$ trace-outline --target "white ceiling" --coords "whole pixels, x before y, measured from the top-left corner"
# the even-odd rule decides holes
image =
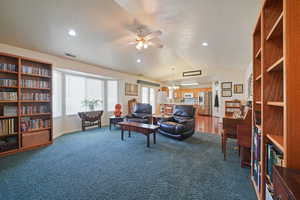
[[[206,75],[212,76],[220,70],[230,70],[246,68],[251,61],[251,35],[259,9],[261,0],[1,0],[0,5],[0,42],[55,55],[62,56],[67,52],[76,55],[78,60],[110,68],[115,70],[139,74],[158,80],[168,80],[172,78],[171,74],[179,74],[183,71],[189,70],[202,69]],[[132,25],[135,19],[146,26],[151,30],[162,30],[164,34],[160,37],[164,45],[164,49],[149,48],[145,51],[139,52],[132,46],[125,45],[133,37],[132,31]],[[77,33],[76,37],[68,36],[68,29],[74,29]],[[207,42],[210,46],[202,47],[201,42]],[[142,58],[142,63],[136,63],[137,58]]]

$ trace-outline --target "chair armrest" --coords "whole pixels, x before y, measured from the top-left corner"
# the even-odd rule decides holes
[[[173,117],[162,117],[158,122],[160,123],[168,121],[174,121]]]

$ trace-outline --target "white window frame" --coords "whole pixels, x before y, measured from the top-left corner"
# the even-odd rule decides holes
[[[154,114],[156,113],[157,101],[156,96],[157,92],[157,88],[149,86],[150,85],[141,85],[140,88],[140,95],[141,101],[142,103],[143,95],[143,91],[142,89],[143,87],[148,88],[148,102],[146,102],[150,104],[150,90],[153,89],[154,91],[154,96],[155,94],[154,99],[154,109],[152,105],[152,113]]]

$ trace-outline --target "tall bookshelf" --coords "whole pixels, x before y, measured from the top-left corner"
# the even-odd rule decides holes
[[[253,115],[253,126],[251,175],[253,183],[258,199],[264,200],[266,193],[272,190],[271,165],[271,158],[276,158],[277,163],[285,167],[300,170],[300,150],[299,146],[300,142],[300,123],[297,122],[298,115],[300,115],[300,76],[300,9],[300,1],[296,0],[265,0],[262,7],[253,35],[253,93],[253,106],[254,110]]]
[[[51,144],[53,139],[52,104],[52,64],[36,60],[4,53],[0,53],[0,156],[6,155],[39,147]]]

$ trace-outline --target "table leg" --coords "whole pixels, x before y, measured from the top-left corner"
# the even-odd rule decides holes
[[[121,140],[124,140],[124,130],[122,126],[121,129]]]
[[[147,136],[147,147],[150,147],[150,137],[148,133]]]
[[[153,133],[153,139],[155,145],[156,143],[156,132]]]
[[[131,137],[131,130],[129,128],[128,133],[128,137]]]

